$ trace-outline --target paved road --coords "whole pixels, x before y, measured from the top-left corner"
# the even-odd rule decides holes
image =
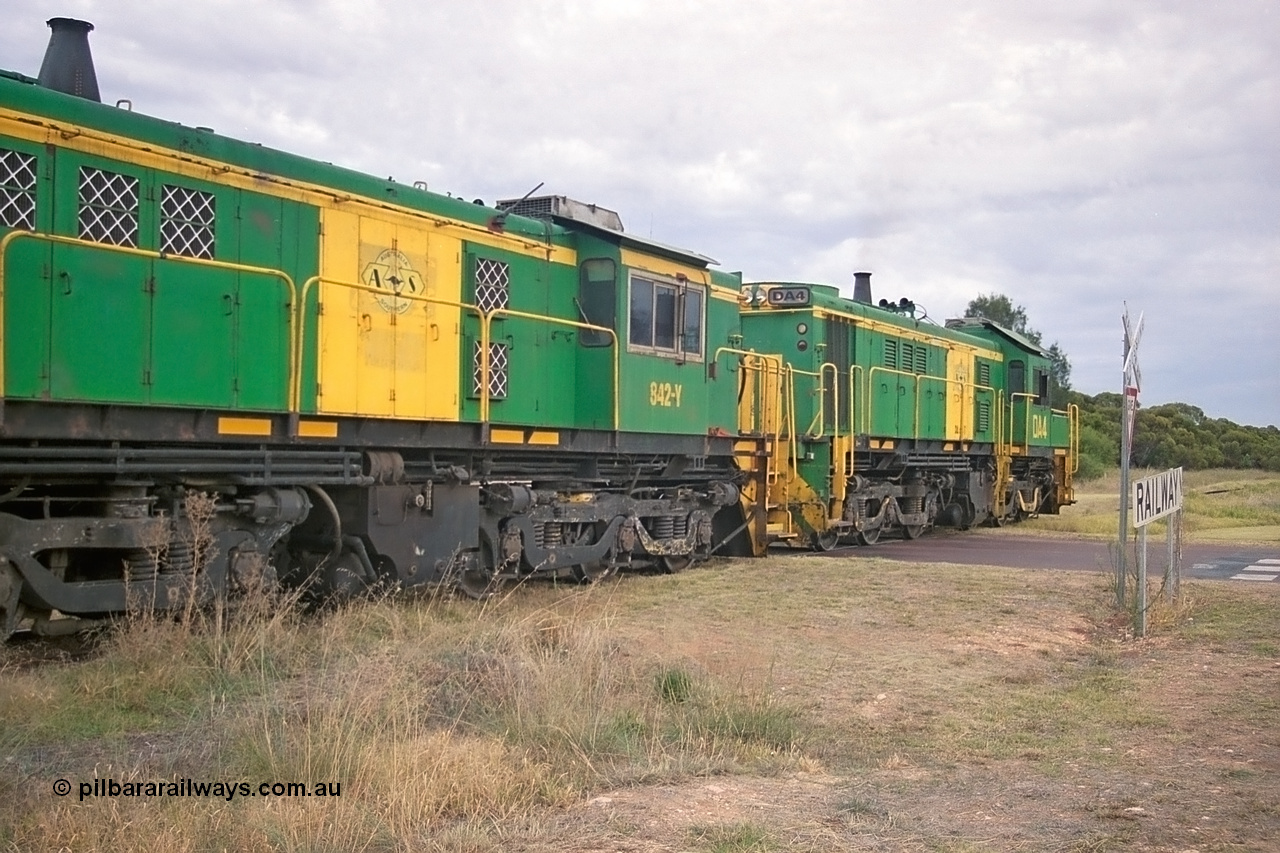
[[[883,540],[871,548],[843,547],[814,557],[867,556],[915,562],[944,562],[957,564],[1096,571],[1113,571],[1113,564],[1108,543],[1099,540],[1032,536],[974,529],[963,533],[941,530],[915,541]],[[1183,546],[1183,577],[1251,582],[1280,582],[1280,546],[1252,546],[1196,543]],[[1164,574],[1166,545],[1162,536],[1149,541],[1148,571],[1152,574]]]

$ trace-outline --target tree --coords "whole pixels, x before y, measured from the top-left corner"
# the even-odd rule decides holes
[[[1071,391],[1071,367],[1069,359],[1056,341],[1048,349],[1048,355],[1050,362],[1050,382],[1058,389],[1063,392]]]
[[[1038,346],[1042,346],[1042,334],[1030,326],[1025,308],[1014,304],[1007,295],[993,293],[980,295],[969,302],[964,317],[986,319],[1025,337]],[[1055,399],[1062,399],[1063,393],[1071,390],[1070,374],[1071,366],[1067,355],[1056,341],[1046,349],[1050,363],[1051,396]]]
[[[1041,339],[1040,333],[1029,327],[1027,314],[1023,306],[1014,304],[1005,294],[982,294],[970,301],[963,316],[989,320],[1026,337],[1038,345]]]

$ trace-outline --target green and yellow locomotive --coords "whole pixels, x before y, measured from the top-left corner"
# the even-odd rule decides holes
[[[739,278],[710,271],[708,258],[627,235],[614,213],[552,197],[487,207],[132,113],[10,73],[0,75],[0,258],[3,287],[3,419],[0,425],[0,634],[57,612],[85,616],[122,611],[129,596],[168,607],[192,589],[204,599],[269,569],[326,594],[374,584],[456,583],[477,595],[502,578],[538,573],[589,577],[638,562],[678,568],[711,552],[715,512],[738,501],[732,451],[736,411],[732,387],[707,379],[705,348],[737,332]],[[68,44],[74,62],[87,60],[87,24],[57,18],[41,80],[92,80],[92,67],[58,74]],[[211,546],[198,566],[185,500],[194,493],[212,496]]]
[[[890,529],[913,537],[934,523],[964,525],[1056,509],[1071,500],[1074,420],[1048,406],[1042,351],[990,323],[943,329],[819,285],[748,285],[704,256],[630,235],[614,212],[553,195],[484,205],[359,173],[98,103],[84,22],[56,19],[40,79],[0,73],[0,637],[26,626],[53,632],[141,604],[164,610],[274,577],[330,596],[378,585],[450,584],[478,596],[509,579],[535,575],[592,579],[632,565],[676,571],[717,551],[760,554],[775,540],[830,547],[845,536],[868,544]]]
[[[1048,353],[1024,337],[984,320],[952,320],[944,327],[915,318],[915,306],[908,299],[871,305],[870,273],[856,273],[853,300],[842,298],[834,286],[762,282],[743,287],[742,339],[760,354],[742,356],[739,403],[741,432],[762,436],[767,448],[742,494],[762,522],[754,531],[756,552],[776,540],[797,540],[826,551],[846,538],[868,546],[889,530],[910,540],[935,524],[964,528],[980,522],[1001,523],[1041,512],[1053,513],[1073,500],[1072,477],[1076,467],[1076,412],[1050,406]]]

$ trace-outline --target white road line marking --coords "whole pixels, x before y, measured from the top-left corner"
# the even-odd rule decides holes
[[[1274,574],[1263,575],[1259,574],[1238,574],[1232,576],[1231,579],[1253,581],[1273,581],[1280,577],[1280,575]]]
[[[1254,564],[1242,568],[1241,571],[1250,572],[1270,572],[1272,573],[1280,571],[1280,567],[1266,566]]]
[[[1280,566],[1280,558],[1265,558],[1257,560],[1255,564],[1266,565]]]

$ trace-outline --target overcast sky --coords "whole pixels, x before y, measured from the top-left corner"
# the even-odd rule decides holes
[[[854,270],[871,270],[875,298],[909,296],[941,323],[982,293],[1003,293],[1026,308],[1032,325],[1069,354],[1076,389],[1089,393],[1120,390],[1122,311],[1146,312],[1140,355],[1143,406],[1180,400],[1248,425],[1280,424],[1280,4],[1274,0],[1128,0],[909,2],[890,0],[676,0],[456,0],[258,0],[6,0],[0,66],[35,76],[48,41],[47,17],[76,17],[95,23],[91,41],[104,102],[129,98],[135,110],[404,181],[471,198],[517,198],[533,187],[616,209],[628,231],[710,255],[750,279],[835,283],[851,294]]]

